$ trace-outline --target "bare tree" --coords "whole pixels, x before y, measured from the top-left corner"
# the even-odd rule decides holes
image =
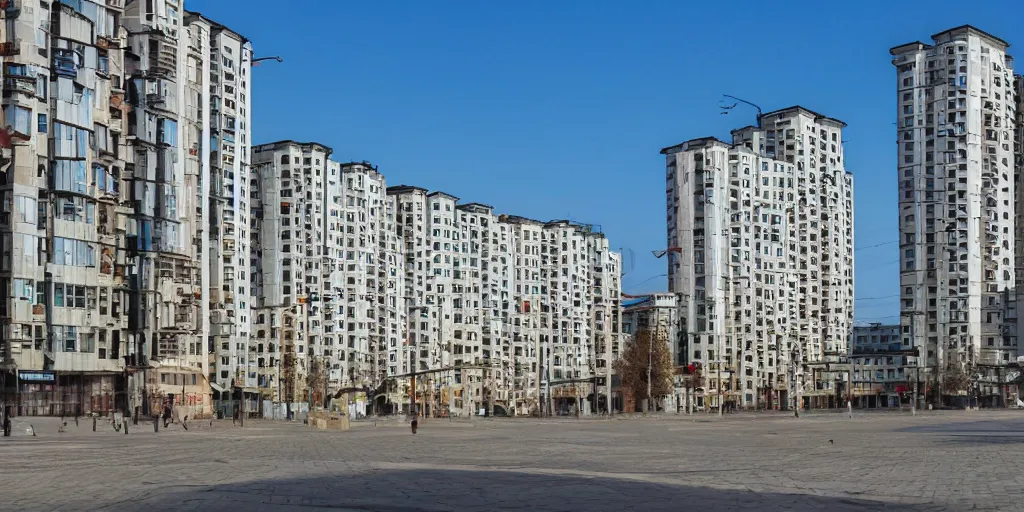
[[[614,364],[615,372],[620,376],[623,387],[629,390],[637,403],[644,398],[659,398],[672,393],[673,366],[667,340],[667,333],[660,331],[641,330],[628,342],[619,358]]]
[[[972,369],[969,365],[953,362],[947,366],[942,375],[942,389],[944,394],[949,395],[971,395],[974,387],[974,378]]]
[[[310,361],[309,371],[306,377],[306,384],[310,399],[313,404],[325,405],[326,397],[325,398],[326,372],[325,365],[322,357],[313,357]]]

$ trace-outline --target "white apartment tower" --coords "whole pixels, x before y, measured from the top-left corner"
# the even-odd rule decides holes
[[[252,287],[257,297],[254,328],[257,357],[262,357],[267,365],[261,372],[265,386],[287,403],[308,402],[306,383],[312,356],[323,356],[322,338],[325,309],[311,302],[315,297],[318,301],[323,290],[321,266],[327,241],[336,244],[341,235],[323,236],[328,230],[325,202],[328,172],[338,172],[337,164],[329,163],[331,149],[321,144],[283,141],[252,147],[253,175],[250,180],[250,189],[257,197],[252,206],[253,224],[251,248],[253,262]]]
[[[933,34],[931,44],[914,42],[890,49],[896,69],[901,293],[902,344],[920,348],[919,365],[930,380],[959,372],[982,373],[983,394],[995,392],[999,368],[1017,357],[1015,266],[1016,173],[1015,146],[1018,109],[1011,57],[1006,53],[1008,42],[968,25]],[[943,395],[961,394],[953,390],[942,390]]]
[[[514,392],[514,407],[518,413],[548,409],[550,405],[545,405],[543,397],[549,395],[546,384],[549,380],[546,368],[547,338],[541,338],[551,329],[541,323],[541,303],[546,297],[547,287],[542,276],[542,262],[541,257],[544,222],[517,216],[504,216],[502,220],[512,226],[514,245],[513,275],[515,316],[513,320],[513,343],[517,361]]]
[[[129,366],[139,369],[146,382],[144,391],[153,402],[163,401],[167,394],[191,386],[205,395],[206,349],[201,316],[203,291],[202,272],[200,263],[202,226],[195,214],[201,186],[200,168],[188,165],[186,149],[182,143],[188,119],[182,108],[187,83],[185,14],[180,0],[164,0],[152,2],[130,1],[125,4],[123,23],[128,32],[128,48],[132,58],[125,58],[127,103],[132,106],[127,116],[129,148],[125,155],[129,214],[126,227],[127,284],[130,291],[129,336],[136,359]]]
[[[675,348],[677,364],[702,363],[710,404],[715,407],[719,391],[723,399],[743,407],[792,407],[798,395],[808,407],[827,407],[842,395],[839,373],[826,371],[826,364],[846,357],[853,319],[853,177],[843,167],[842,122],[797,106],[759,115],[758,124],[733,131],[731,144],[712,138],[695,139],[662,150],[667,164],[667,242],[670,291],[679,296],[684,330]]]
[[[258,372],[260,362],[254,347],[250,345],[250,309],[253,303],[250,288],[250,164],[250,77],[252,54],[251,43],[244,37],[197,13],[186,13],[185,22],[188,36],[185,63],[184,129],[185,165],[189,174],[196,174],[202,187],[195,203],[195,211],[198,227],[194,236],[201,247],[202,275],[205,286],[202,303],[204,340],[204,369],[211,382],[223,390],[232,386],[251,387],[259,385]]]
[[[537,408],[566,410],[578,403],[585,413],[592,411],[593,385],[619,351],[618,317],[621,263],[618,254],[609,250],[607,239],[591,227],[567,221],[541,222],[521,217],[496,214],[491,206],[479,203],[460,204],[452,195],[400,184],[387,190],[403,252],[396,257],[404,258],[404,307],[409,329],[403,347],[389,347],[389,371],[399,385],[398,398],[412,395],[410,373],[417,372],[416,401],[429,413],[436,410],[465,415],[498,408],[526,415]]]
[[[337,190],[340,201],[337,219],[341,227],[335,245],[331,247],[336,253],[328,256],[326,249],[323,266],[331,270],[323,275],[337,277],[335,303],[325,302],[325,306],[336,305],[336,314],[343,316],[334,326],[336,334],[325,340],[327,349],[334,351],[339,365],[336,386],[378,388],[384,381],[387,374],[388,341],[395,339],[390,330],[398,327],[397,300],[388,294],[389,257],[387,225],[387,186],[383,175],[378,172],[377,168],[366,162],[341,163]]]
[[[283,141],[254,146],[251,190],[258,199],[253,204],[252,254],[254,294],[258,297],[253,341],[261,364],[261,385],[272,397],[284,392],[281,401],[322,403],[325,397],[341,389],[380,389],[390,372],[399,370],[401,358],[397,352],[405,318],[397,291],[404,284],[402,248],[391,229],[395,222],[384,176],[369,162],[338,163],[330,159],[332,149],[321,144]]]
[[[464,395],[464,402],[489,406],[491,401],[508,405],[513,387],[515,359],[512,336],[512,317],[514,313],[512,266],[514,243],[511,226],[500,219],[491,206],[479,203],[457,205],[461,244],[460,253],[456,261],[453,291],[454,365],[475,365],[480,367],[461,371],[458,376]]]

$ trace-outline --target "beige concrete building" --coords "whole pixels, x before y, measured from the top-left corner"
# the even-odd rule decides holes
[[[1020,216],[1017,166],[1018,95],[1014,85],[1013,60],[1007,53],[1008,42],[968,25],[933,34],[931,43],[913,42],[890,49],[896,71],[901,277],[901,333],[904,344],[921,348],[920,368],[929,383],[928,402],[964,402],[977,391],[965,389],[945,389],[949,375],[970,374],[985,395],[1000,395],[1000,373],[1018,355],[1017,320],[1020,257],[1013,223]]]
[[[853,178],[843,165],[842,122],[798,106],[759,115],[758,125],[733,130],[730,144],[714,138],[695,139],[661,150],[666,157],[668,237],[669,256],[668,267],[670,291],[680,296],[685,339],[685,363],[702,363],[712,407],[721,399],[739,407],[792,407],[800,394],[806,407],[832,406],[844,382],[838,373],[825,370],[826,364],[839,362],[847,353],[853,318]]]

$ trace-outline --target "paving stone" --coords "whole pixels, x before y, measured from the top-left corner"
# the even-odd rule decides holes
[[[354,422],[350,432],[318,431],[296,423],[249,421],[244,429],[226,422],[194,423],[187,432],[175,424],[156,433],[140,424],[126,436],[101,423],[98,432],[91,432],[91,421],[58,434],[56,419],[31,418],[37,434],[0,438],[0,481],[3,510],[308,510],[312,508],[383,512],[533,510],[544,511],[701,510],[773,510],[884,511],[1024,510],[1024,413],[1000,411],[971,413],[885,414],[857,413],[852,420],[841,414],[809,414],[797,419],[784,415],[670,416],[631,419],[424,421],[415,437],[400,422]]]

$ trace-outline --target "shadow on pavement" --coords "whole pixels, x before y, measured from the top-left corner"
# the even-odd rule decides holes
[[[987,419],[930,425],[918,425],[896,429],[895,432],[941,434],[996,433],[1007,434],[1011,433],[1024,434],[1024,417],[1020,418],[1004,419],[995,420]]]
[[[340,511],[416,512],[494,510],[621,511],[626,510],[665,511],[798,510],[907,512],[945,509],[940,505],[905,505],[851,498],[820,497],[806,494],[762,493],[681,485],[673,485],[609,478],[594,478],[506,471],[418,470],[375,470],[353,475],[343,473],[303,479],[274,479],[190,488],[170,487],[149,491],[144,500],[131,500],[132,507],[149,510],[206,510],[229,511],[324,509]]]

